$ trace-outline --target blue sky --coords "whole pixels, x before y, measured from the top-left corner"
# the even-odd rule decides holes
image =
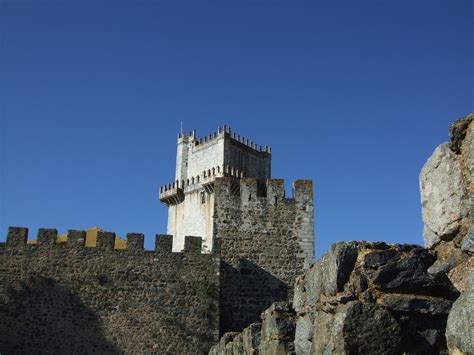
[[[226,123],[239,133],[272,147],[273,177],[285,179],[288,189],[295,178],[314,180],[316,253],[319,257],[334,242],[342,240],[382,240],[395,243],[422,243],[422,228],[418,186],[418,171],[437,145],[446,140],[449,122],[473,111],[473,10],[471,1],[180,1],[40,1],[4,0],[0,2],[0,179],[0,240],[4,240],[9,225],[29,226],[31,240],[39,227],[55,227],[61,232],[98,225],[122,236],[129,232],[145,232],[147,246],[153,248],[154,233],[166,233],[166,208],[158,203],[157,188],[174,177],[177,132],[182,120],[185,130],[197,129],[198,135],[214,132],[218,125]]]

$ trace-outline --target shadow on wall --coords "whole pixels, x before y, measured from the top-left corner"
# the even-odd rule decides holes
[[[30,278],[26,281],[19,281],[6,286],[3,293],[4,297],[0,305],[0,353],[12,354],[23,353],[38,353],[47,354],[70,353],[119,353],[118,349],[106,340],[97,317],[92,311],[82,304],[78,297],[66,286],[51,278],[36,276]]]
[[[288,300],[288,295],[289,289],[286,284],[247,259],[240,259],[237,266],[233,266],[221,260],[221,278],[220,311],[221,320],[220,327],[220,335],[232,331],[241,331],[247,326],[252,323],[259,322],[261,313],[273,303],[277,301]]]

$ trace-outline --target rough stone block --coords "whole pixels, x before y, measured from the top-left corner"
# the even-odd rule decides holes
[[[67,236],[67,245],[71,247],[84,247],[85,245],[86,235],[86,231],[76,230],[69,230]]]
[[[472,270],[469,276],[468,289],[455,301],[449,314],[447,322],[446,335],[448,347],[451,354],[474,354],[474,273]]]
[[[202,251],[202,238],[193,236],[186,236],[185,239],[185,245],[184,252],[187,253],[193,253],[200,254]]]
[[[116,236],[115,233],[111,232],[102,231],[98,231],[97,235],[96,246],[99,249],[105,250],[109,250],[109,251],[114,249]]]
[[[311,290],[308,290],[308,297],[316,301],[322,293],[327,296],[332,296],[344,289],[344,286],[348,280],[353,269],[358,255],[358,243],[354,242],[340,242],[332,245],[330,251],[323,255],[319,261],[315,264],[313,277],[314,281],[311,286]]]
[[[40,228],[38,231],[37,237],[37,241],[39,245],[52,245],[56,243],[57,239],[58,233],[56,229],[52,229]]]
[[[127,250],[132,251],[143,251],[144,249],[144,234],[136,233],[128,233],[127,236]]]
[[[6,246],[9,247],[17,247],[25,245],[27,243],[28,235],[28,228],[20,227],[9,227],[6,242]]]
[[[170,253],[172,252],[172,248],[173,236],[171,235],[167,235],[157,234],[155,237],[155,252],[160,253]]]

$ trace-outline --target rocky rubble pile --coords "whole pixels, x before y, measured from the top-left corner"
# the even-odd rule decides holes
[[[460,294],[446,277],[436,277],[427,271],[436,259],[432,253],[421,247],[413,245],[388,245],[384,243],[345,242],[335,244],[312,268],[308,270],[298,279],[294,302],[294,307],[297,314],[295,337],[296,354],[364,354],[441,353],[446,349],[445,332],[447,316],[454,301]]]
[[[296,314],[291,305],[287,302],[277,302],[273,304],[261,314],[262,323],[256,323],[252,324],[246,328],[240,333],[234,332],[224,334],[219,343],[212,347],[209,353],[213,355],[256,354],[294,354],[294,343]]]
[[[388,245],[384,243],[352,242],[336,243],[317,263],[297,279],[293,309],[288,304],[280,303],[274,304],[262,314],[262,325],[253,324],[242,333],[229,333],[211,350],[211,354],[383,354],[417,353],[441,353],[446,350],[445,331],[447,317],[453,302],[460,294],[446,277],[434,277],[427,271],[435,260],[434,254],[421,247],[412,245]]]

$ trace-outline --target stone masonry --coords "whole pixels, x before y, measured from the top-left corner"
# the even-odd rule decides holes
[[[127,234],[127,249],[120,250],[114,249],[115,233],[99,232],[96,247],[90,248],[84,245],[85,231],[69,231],[67,242],[58,244],[56,230],[40,230],[36,246],[26,244],[28,230],[24,228],[10,228],[6,243],[0,245],[0,354],[38,353],[49,354],[96,353],[115,353],[204,354],[219,338],[219,259],[213,254],[201,254],[201,238],[186,237],[185,251],[181,253],[171,253],[171,236],[156,236],[156,251],[143,250],[143,234]]]
[[[303,180],[295,181],[293,185],[293,198],[285,198],[283,180],[269,180],[259,189],[258,179],[252,178],[244,178],[239,180],[231,178],[216,179],[215,191],[214,238],[220,244],[221,275],[221,332],[241,330],[247,325],[258,320],[261,312],[275,301],[284,301],[292,298],[294,279],[301,271],[305,264],[309,264],[313,259],[313,201],[311,181]]]
[[[259,147],[251,141],[231,132],[230,127],[225,126],[216,133],[197,139],[195,130],[187,135],[179,133],[176,167],[176,181],[160,188],[160,200],[168,206],[168,233],[174,235],[173,250],[178,251],[182,248],[182,235],[198,235],[203,237],[204,252],[210,252],[217,241],[220,247],[221,272],[220,283],[221,333],[241,330],[250,323],[258,320],[261,312],[275,301],[288,301],[293,296],[293,279],[314,260],[314,215],[312,181],[306,180],[295,181],[293,185],[293,198],[285,198],[284,180],[271,179],[271,151],[269,147]]]

